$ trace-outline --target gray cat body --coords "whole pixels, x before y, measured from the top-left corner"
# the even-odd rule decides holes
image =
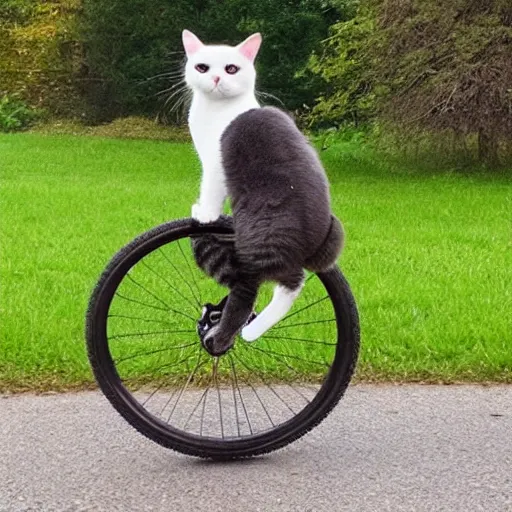
[[[234,241],[229,242],[207,235],[194,239],[193,248],[197,263],[206,273],[231,290],[220,324],[207,340],[214,353],[224,353],[232,344],[234,338],[251,314],[259,285],[264,281],[275,281],[287,290],[300,290],[304,277],[304,268],[316,272],[326,270],[335,263],[343,245],[343,232],[340,222],[331,213],[328,181],[324,170],[316,153],[288,115],[273,106],[250,110],[236,117],[226,129],[221,138],[221,153],[227,189],[230,197],[233,214]],[[223,218],[223,222],[231,222],[230,218]]]
[[[289,116],[272,106],[247,111],[236,118],[225,131],[221,140],[221,152],[228,193],[231,198],[236,236],[236,250],[240,259],[264,270],[271,268],[307,268],[311,270],[323,270],[334,263],[341,248],[341,231],[337,230],[338,236],[329,240],[332,246],[329,257],[323,262],[315,262],[315,255],[326,241],[332,222],[328,181],[317,154]]]

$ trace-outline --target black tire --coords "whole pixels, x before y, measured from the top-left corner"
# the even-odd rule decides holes
[[[86,319],[86,337],[89,360],[99,387],[113,406],[134,428],[147,437],[163,446],[188,455],[216,459],[234,459],[267,453],[280,448],[298,439],[317,425],[326,417],[342,397],[354,372],[359,350],[359,322],[355,301],[347,282],[338,267],[318,275],[331,301],[335,315],[337,334],[334,359],[317,394],[308,405],[295,416],[273,429],[247,438],[229,439],[214,439],[184,432],[167,424],[147,411],[134,397],[124,385],[119,375],[110,352],[107,334],[107,320],[112,299],[119,285],[130,269],[145,256],[165,245],[179,239],[202,233],[231,234],[230,228],[219,224],[200,225],[191,219],[183,219],[161,225],[139,236],[119,251],[112,259],[101,276],[91,296]]]

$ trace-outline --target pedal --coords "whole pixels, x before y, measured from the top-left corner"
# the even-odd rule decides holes
[[[217,304],[206,303],[203,307],[201,318],[198,320],[196,328],[201,341],[202,342],[209,331],[220,322],[228,297],[226,296]],[[243,325],[242,328],[247,325],[258,316],[254,310]]]

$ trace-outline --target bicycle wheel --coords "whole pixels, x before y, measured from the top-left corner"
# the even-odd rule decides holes
[[[186,454],[216,459],[230,459],[258,455],[280,448],[299,438],[323,420],[341,398],[349,383],[355,367],[359,345],[359,326],[356,305],[349,287],[339,269],[308,275],[304,288],[289,314],[258,340],[249,343],[238,337],[233,347],[221,357],[211,357],[200,342],[197,323],[205,310],[204,304],[220,302],[226,292],[195,265],[189,237],[204,234],[229,235],[233,232],[220,222],[202,226],[189,218],[164,224],[139,236],[116,254],[104,271],[92,294],[86,318],[86,336],[89,359],[98,385],[116,410],[138,431],[159,444]],[[259,310],[270,300],[272,288],[264,283],[259,292],[255,310]]]

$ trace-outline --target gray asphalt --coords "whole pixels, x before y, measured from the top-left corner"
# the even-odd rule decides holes
[[[350,387],[345,398],[326,421],[301,440],[280,451],[262,458],[237,463],[213,463],[186,457],[160,447],[140,435],[121,419],[102,396],[96,392],[43,396],[16,396],[0,398],[0,511],[196,511],[359,511],[512,511],[512,386],[377,386],[359,385]]]

